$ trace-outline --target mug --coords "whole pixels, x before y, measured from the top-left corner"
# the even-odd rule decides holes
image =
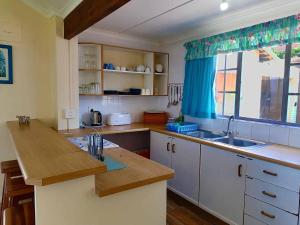
[[[111,64],[108,64],[108,69],[113,70],[115,69],[113,64],[109,63]]]
[[[108,64],[106,63],[104,63],[103,67],[104,69],[108,69]]]
[[[121,67],[120,66],[116,66],[116,70],[120,71],[121,69]]]
[[[121,67],[121,71],[125,72],[127,70],[126,67]]]

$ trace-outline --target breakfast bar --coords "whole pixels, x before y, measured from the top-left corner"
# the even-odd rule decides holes
[[[34,185],[36,224],[50,225],[54,224],[58,225],[107,224],[114,225],[121,224],[136,225],[143,224],[150,225],[157,224],[166,225],[166,192],[167,186],[166,181],[174,176],[173,170],[121,148],[106,149],[104,154],[124,163],[126,167],[120,170],[108,171],[105,164],[93,158],[76,146],[68,141],[63,135],[48,127],[38,120],[32,120],[30,126],[19,125],[15,120],[7,123],[20,167],[26,183],[30,185]]]

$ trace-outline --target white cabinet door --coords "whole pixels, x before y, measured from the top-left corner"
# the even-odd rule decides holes
[[[243,223],[244,195],[245,187],[245,169],[246,159],[243,157],[236,154],[211,147],[203,145],[201,145],[200,183],[200,196],[199,205],[209,210],[210,212],[232,224],[242,225]]]
[[[155,161],[168,167],[171,168],[171,150],[172,138],[166,135],[155,132],[151,132],[150,141],[150,156],[151,160]]]
[[[200,144],[182,139],[174,138],[172,142],[171,151],[172,149],[172,167],[175,171],[175,177],[170,181],[169,185],[175,192],[179,192],[184,197],[192,201],[197,204],[199,199],[199,180],[200,158]]]

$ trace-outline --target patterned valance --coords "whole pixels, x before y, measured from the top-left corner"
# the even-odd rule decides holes
[[[296,42],[300,42],[300,14],[284,18],[271,21],[245,28],[197,40],[185,43],[184,45],[187,50],[185,59],[190,60],[209,57],[214,56],[220,53],[226,53],[240,51],[251,50],[274,45],[287,44]]]

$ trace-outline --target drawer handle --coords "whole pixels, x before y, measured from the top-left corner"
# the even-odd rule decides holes
[[[172,153],[173,153],[177,152],[175,150],[175,144],[172,144]]]
[[[262,210],[261,213],[262,215],[269,218],[274,219],[276,218],[275,215],[273,215]]]
[[[276,195],[266,191],[262,191],[262,194],[272,198],[276,198],[277,196]]]
[[[170,143],[168,141],[167,146],[167,151],[170,151]]]
[[[238,176],[241,177],[242,177],[242,165],[241,163],[238,167]]]
[[[275,176],[275,177],[279,175],[278,174],[273,172],[271,172],[267,170],[263,170],[263,174],[264,173],[268,175]]]

